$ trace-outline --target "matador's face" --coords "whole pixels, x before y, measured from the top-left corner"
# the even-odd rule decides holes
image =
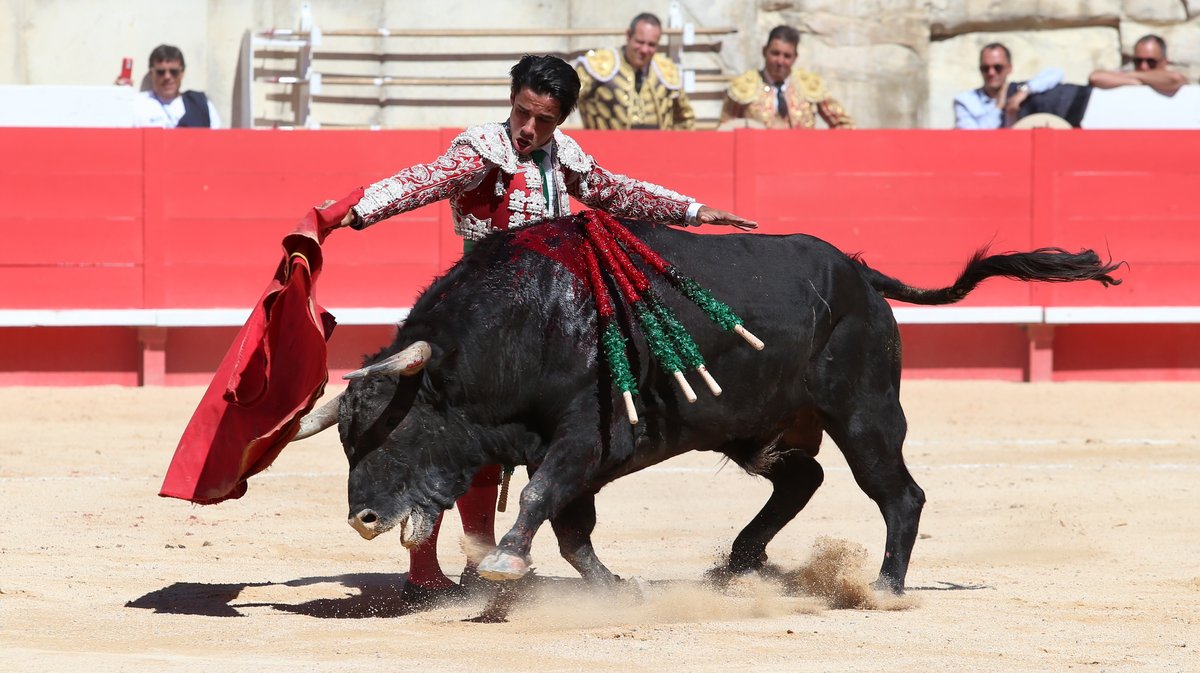
[[[510,125],[513,147],[519,155],[526,155],[549,142],[555,129],[564,121],[560,114],[561,107],[558,101],[549,94],[538,94],[527,88],[522,88],[518,93],[510,97],[512,108],[510,114]]]

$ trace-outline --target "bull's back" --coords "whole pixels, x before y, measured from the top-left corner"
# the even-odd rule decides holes
[[[719,450],[724,443],[747,441],[768,441],[798,416],[811,411],[812,364],[821,358],[836,326],[863,331],[862,348],[874,348],[875,336],[895,328],[885,302],[867,285],[858,264],[824,241],[805,235],[778,236],[755,234],[701,235],[665,227],[631,223],[630,229],[685,276],[690,276],[741,317],[745,326],[767,345],[758,352],[733,333],[720,329],[698,307],[652,273],[659,296],[674,310],[697,343],[709,369],[725,390],[719,398],[710,395],[696,376],[691,376],[700,399],[694,404],[682,402],[673,383],[646,356],[648,349],[639,337],[634,342],[641,356],[642,386],[648,414],[659,414],[678,430],[678,437],[660,436],[662,456],[646,455],[645,459],[658,461],[682,450],[701,449]]]
[[[631,230],[683,273],[694,278],[706,287],[736,295],[758,295],[776,298],[782,293],[795,294],[797,288],[809,287],[813,292],[824,295],[861,288],[862,278],[857,265],[839,250],[823,240],[805,234],[775,235],[745,233],[716,235],[694,233],[676,228],[638,223],[628,223]]]

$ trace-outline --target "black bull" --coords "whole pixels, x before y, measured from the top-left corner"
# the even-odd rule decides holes
[[[590,538],[596,523],[594,496],[606,483],[687,451],[715,451],[773,483],[771,498],[734,541],[726,570],[737,573],[761,567],[769,541],[804,507],[824,479],[816,456],[824,430],[842,451],[857,483],[879,507],[886,525],[886,546],[877,586],[902,591],[925,497],[901,457],[907,422],[900,403],[901,341],[887,298],[929,305],[957,303],[985,278],[1003,276],[1019,280],[1120,282],[1108,276],[1118,265],[1102,263],[1091,250],[1075,254],[1055,249],[987,256],[978,252],[950,288],[919,290],[876,271],[822,241],[806,235],[696,235],[676,229],[629,222],[631,231],[734,309],[767,345],[761,353],[714,325],[696,307],[651,273],[659,295],[688,326],[725,394],[687,404],[673,380],[648,359],[648,347],[639,335],[630,341],[640,423],[630,426],[600,351],[595,303],[567,257],[582,240],[576,220],[567,218],[515,233],[490,236],[422,294],[392,343],[360,369],[323,425],[336,421],[349,463],[349,522],[367,539],[398,526],[404,545],[413,546],[427,538],[438,515],[466,491],[476,471],[487,464],[529,465],[531,479],[520,495],[517,521],[478,569],[489,579],[515,579],[528,572],[533,534],[549,519],[563,555],[588,581],[606,585],[616,579],[595,555]]]

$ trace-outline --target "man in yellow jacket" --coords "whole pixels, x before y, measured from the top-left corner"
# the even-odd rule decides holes
[[[683,90],[681,72],[675,63],[657,51],[662,32],[661,21],[654,14],[642,13],[635,17],[626,33],[627,42],[623,48],[612,47],[593,49],[576,61],[576,70],[581,81],[579,108],[585,129],[631,129],[692,130],[695,124],[695,113]]]
[[[727,89],[720,120],[723,125],[727,120],[743,118],[757,122],[766,128],[779,129],[797,128],[806,129],[814,128],[818,114],[830,128],[854,128],[855,123],[839,102],[831,96],[819,74],[793,67],[796,59],[800,32],[789,26],[778,26],[769,33],[767,44],[763,47],[764,65],[763,70],[749,70],[734,79]]]

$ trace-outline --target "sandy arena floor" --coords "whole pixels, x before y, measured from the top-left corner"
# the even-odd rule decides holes
[[[0,671],[422,671],[1007,671],[1200,671],[1200,384],[1051,384],[909,382],[903,393],[910,423],[906,460],[928,497],[904,600],[875,600],[872,608],[833,608],[821,597],[796,595],[795,581],[748,580],[721,594],[699,582],[766,498],[768,486],[707,454],[692,454],[618,482],[600,494],[596,548],[614,572],[647,580],[649,596],[643,603],[580,593],[573,571],[559,557],[548,525],[533,550],[542,588],[503,624],[466,623],[482,606],[477,602],[408,614],[395,600],[408,560],[395,534],[364,542],[345,522],[345,462],[333,432],[289,448],[242,500],[204,508],[155,496],[176,441],[202,391],[198,389],[0,389],[0,591]],[[767,549],[789,580],[805,568],[819,575],[842,574],[852,589],[873,578],[881,559],[883,525],[877,509],[855,485],[836,447],[827,442],[820,457],[828,476],[811,504]],[[440,552],[447,572],[458,573],[463,559],[456,515],[449,514]],[[814,547],[826,552],[812,564]]]

